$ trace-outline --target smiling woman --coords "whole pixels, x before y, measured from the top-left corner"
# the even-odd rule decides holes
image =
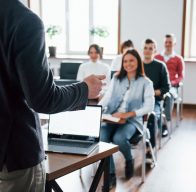
[[[119,149],[122,153],[125,159],[125,175],[126,179],[130,179],[133,176],[134,170],[132,155],[130,151],[130,145],[129,141],[133,136],[137,129],[137,127],[142,128],[143,121],[142,116],[149,113],[153,110],[154,102],[154,92],[152,83],[149,79],[145,78],[144,73],[143,64],[141,58],[136,50],[132,49],[127,51],[123,56],[122,61],[122,66],[120,72],[114,76],[106,93],[100,102],[104,110],[104,114],[110,114],[115,117],[125,120],[124,124],[111,123],[103,122],[101,129],[101,141],[108,142],[112,142],[119,145]],[[111,157],[110,184],[111,187],[116,185],[115,167],[113,159]]]

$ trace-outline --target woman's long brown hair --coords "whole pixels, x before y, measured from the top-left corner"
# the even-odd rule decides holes
[[[138,77],[145,76],[144,67],[142,60],[137,50],[135,49],[131,49],[133,50],[128,50],[123,56],[122,58],[121,69],[119,73],[118,75],[117,73],[117,78],[121,80],[125,77],[126,77],[127,73],[124,68],[123,65],[124,59],[126,55],[130,54],[132,55],[137,59],[138,65],[136,72],[136,78],[135,76],[136,80]]]

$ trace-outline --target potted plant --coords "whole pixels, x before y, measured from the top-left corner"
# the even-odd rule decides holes
[[[50,42],[49,45],[50,43],[49,47],[49,51],[50,57],[55,57],[56,55],[56,46],[53,44],[55,44],[54,41],[55,36],[61,33],[61,27],[56,25],[49,25],[46,30],[46,35],[47,33]]]
[[[104,48],[102,47],[103,43],[102,44],[103,38],[107,38],[109,35],[109,33],[106,27],[100,26],[93,26],[90,30],[90,35],[93,36],[98,37],[98,43],[99,43],[101,47],[100,46],[101,50],[102,54],[101,55],[101,59],[103,54],[103,50]]]

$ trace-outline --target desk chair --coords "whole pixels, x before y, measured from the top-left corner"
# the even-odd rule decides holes
[[[157,151],[155,146],[155,152],[153,149],[150,140],[150,133],[147,126],[149,117],[152,116],[156,116],[154,115],[156,114],[152,113],[148,115],[144,115],[143,120],[144,121],[143,125],[143,129],[137,128],[137,132],[134,135],[130,140],[130,144],[136,146],[134,145],[138,145],[141,141],[142,143],[142,176],[141,174],[142,179],[142,183],[146,182],[145,181],[146,169],[146,162],[147,164],[146,157],[146,146],[147,144],[150,150],[151,155],[152,153],[152,161],[150,163],[151,168],[155,167],[156,165]]]
[[[78,70],[80,65],[83,62],[61,62],[60,69],[60,79],[76,79],[77,77]]]
[[[149,115],[145,115],[143,118],[144,122],[143,125],[143,129],[137,127],[137,131],[134,135],[129,141],[132,146],[134,145],[135,146],[142,142],[142,183],[146,182],[145,181],[146,167],[146,143],[149,147],[150,151],[152,155],[151,169],[152,168],[156,166],[156,155],[157,157],[156,149],[154,153],[154,151],[151,144],[150,140],[150,136],[149,131],[147,127],[148,116],[149,117],[151,115],[156,115],[153,113]],[[97,164],[94,164],[94,166],[92,170],[93,171],[92,176],[94,176],[94,172],[95,174],[97,168]],[[81,178],[82,175],[82,170],[80,168],[79,174]]]

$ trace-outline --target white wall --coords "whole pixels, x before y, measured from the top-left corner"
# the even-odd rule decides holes
[[[181,52],[182,25],[183,13],[183,0],[121,0],[122,4],[121,13],[121,42],[128,39],[132,39],[136,47],[140,52],[141,50],[142,41],[147,38],[153,38],[157,41],[158,47],[158,51],[163,50],[163,38],[166,33],[174,33],[177,38],[176,52],[180,54]],[[185,66],[186,70],[185,69],[184,90],[184,104],[196,104],[196,91],[194,88],[194,82],[196,82],[196,63],[190,62],[186,62]]]
[[[189,104],[196,104],[196,88],[195,84],[196,80],[196,74],[195,76],[196,70],[196,62],[186,62],[185,78],[184,81],[184,103]]]
[[[177,37],[177,44],[176,48],[178,53],[182,52],[181,51],[181,45],[182,27],[183,5],[183,0],[121,0],[122,4],[121,15],[121,42],[128,39],[132,39],[135,45],[138,50],[141,49],[141,43],[144,39],[148,38],[152,38],[156,40],[158,45],[158,50],[163,50],[163,39],[165,34],[170,33],[174,33]]]
[[[146,38],[153,38],[157,41],[159,50],[163,50],[163,38],[166,33],[174,33],[177,37],[178,42],[176,48],[177,52],[180,53],[181,49],[182,22],[183,8],[183,0],[122,0],[121,19],[121,41],[127,40],[129,38],[133,40],[136,46],[139,50],[141,47],[141,42]],[[185,67],[186,69],[184,83],[184,104],[196,104],[196,92],[194,84],[196,81],[196,63],[190,62],[186,62]],[[58,69],[60,65],[60,60],[55,62],[51,60],[50,62],[55,64],[54,68]],[[106,63],[111,64],[110,60],[107,60]]]

